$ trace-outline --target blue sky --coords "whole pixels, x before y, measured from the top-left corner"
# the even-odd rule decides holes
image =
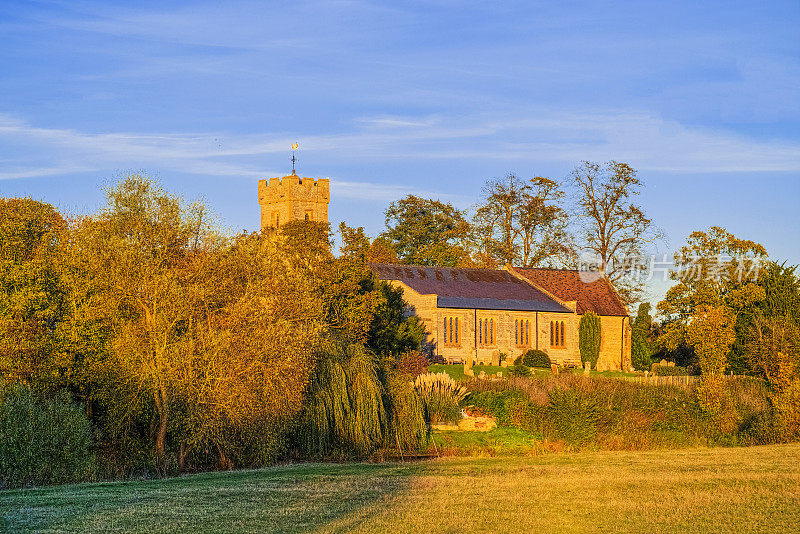
[[[300,140],[300,174],[332,178],[331,222],[365,226],[374,236],[383,228],[383,211],[389,202],[410,193],[440,198],[465,209],[475,202],[484,180],[510,173],[564,178],[581,159],[630,162],[647,185],[640,201],[670,238],[659,251],[679,248],[690,231],[716,225],[765,244],[772,257],[800,264],[800,2],[787,2],[386,2],[341,1],[319,2],[23,2],[0,0],[0,196],[29,195],[72,213],[93,212],[104,203],[101,188],[125,170],[144,170],[189,199],[204,197],[226,227],[254,230],[259,225],[256,180],[288,173],[289,142]]]

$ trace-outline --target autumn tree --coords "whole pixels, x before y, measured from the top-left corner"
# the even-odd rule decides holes
[[[764,291],[764,298],[756,304],[754,312],[737,324],[737,341],[742,347],[751,368],[766,379],[772,393],[772,401],[785,439],[796,439],[800,434],[800,280],[796,274],[796,266],[788,267],[784,264],[769,262],[759,275],[757,283]]]
[[[84,277],[76,282],[86,288],[81,292],[87,296],[80,312],[106,321],[112,334],[109,340],[109,358],[106,364],[126,388],[151,398],[157,415],[155,434],[155,453],[162,466],[171,411],[182,389],[181,375],[192,352],[192,337],[185,333],[198,325],[203,308],[196,298],[203,293],[193,286],[198,282],[188,274],[192,256],[201,246],[207,229],[200,206],[184,206],[179,199],[164,192],[145,176],[132,174],[107,191],[108,205],[97,217],[84,220],[73,245],[79,253],[76,260]]]
[[[734,320],[734,324],[744,324],[754,312],[754,306],[764,298],[764,290],[757,282],[760,269],[767,255],[765,247],[752,241],[738,238],[721,227],[713,227],[706,231],[695,231],[689,236],[687,244],[674,255],[675,267],[670,273],[670,278],[676,282],[667,292],[664,299],[658,304],[659,314],[668,321],[659,341],[672,351],[687,341],[685,328],[697,317],[699,309],[723,306]],[[736,361],[728,361],[729,366]]]
[[[220,466],[247,465],[262,465],[274,459],[284,445],[295,417],[302,409],[305,389],[314,365],[312,354],[320,342],[324,329],[322,302],[309,283],[309,274],[301,262],[287,261],[287,237],[273,233],[268,235],[244,234],[238,236],[222,250],[197,252],[192,265],[193,287],[202,293],[191,300],[203,303],[205,318],[190,335],[192,346],[181,370],[187,413],[180,449],[180,461],[189,452],[211,448],[217,451]]]
[[[352,228],[342,222],[339,227],[339,232],[342,240],[341,253],[343,257],[356,259],[365,263],[399,263],[397,253],[385,237],[379,237],[373,240],[366,234],[363,227]]]
[[[735,316],[723,305],[712,306],[702,305],[696,311],[691,321],[686,328],[687,343],[694,348],[700,366],[703,372],[697,392],[701,407],[712,416],[723,431],[729,432],[733,431],[736,418],[734,403],[730,390],[726,386],[724,376],[727,366],[727,354],[735,338],[734,324]]]
[[[637,172],[627,164],[613,161],[603,165],[593,162],[585,161],[572,172],[572,181],[577,193],[577,211],[582,227],[582,249],[591,252],[596,258],[599,270],[613,282],[622,300],[627,304],[641,300],[644,290],[644,280],[638,276],[625,276],[636,273],[641,267],[639,260],[646,245],[660,239],[662,234],[639,206],[632,201],[640,192],[643,183],[637,176]]]
[[[567,232],[568,218],[567,213],[561,205],[566,195],[557,181],[539,176],[527,180],[519,179],[512,173],[503,179],[493,180],[486,183],[483,189],[483,198],[479,203],[474,216],[474,241],[479,262],[488,266],[511,264],[527,267],[562,265],[570,264],[574,254],[571,235]]]
[[[410,195],[400,200],[391,203],[385,213],[386,230],[381,235],[392,246],[401,262],[411,264],[454,267],[468,260],[468,254],[465,248],[465,242],[471,229],[463,213],[450,204]]]
[[[415,315],[406,316],[407,305],[402,296],[403,290],[377,278],[370,272],[363,286],[376,292],[377,296],[367,337],[367,346],[377,354],[398,356],[402,353],[419,349],[425,335],[424,325]],[[380,256],[384,250],[381,245],[383,239],[379,238],[371,242],[361,227],[354,229],[349,227],[344,223],[340,223],[340,232],[342,239],[342,257],[338,260],[345,263],[354,262],[358,264],[375,263],[383,263]]]
[[[64,219],[51,205],[24,198],[0,199],[0,376],[10,383],[20,382],[33,386],[61,385],[71,371],[73,361],[65,347],[65,325],[70,315],[69,298],[69,284],[64,281],[63,261],[68,226]]]

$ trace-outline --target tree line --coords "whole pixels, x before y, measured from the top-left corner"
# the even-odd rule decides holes
[[[0,485],[70,479],[51,472],[51,464],[68,465],[69,459],[52,460],[56,449],[82,451],[87,454],[74,460],[76,470],[93,469],[110,477],[138,470],[172,471],[201,468],[263,465],[280,457],[363,456],[387,446],[417,447],[426,437],[423,413],[410,382],[408,357],[419,345],[424,331],[416,318],[405,318],[402,292],[376,279],[356,249],[334,258],[328,224],[296,220],[275,231],[229,235],[214,228],[208,208],[200,203],[187,204],[146,177],[132,174],[107,191],[107,204],[98,214],[67,219],[50,205],[28,199],[0,199],[0,404],[7,410],[0,423]],[[49,439],[40,456],[18,448]],[[78,402],[78,413],[61,405]],[[84,416],[87,425],[74,422]]]
[[[521,178],[514,174],[487,181],[482,189],[480,198],[471,209],[461,210],[446,202],[411,195],[391,203],[385,213],[386,230],[370,243],[369,258],[376,262],[396,262],[431,266],[496,268],[509,264],[522,267],[555,267],[576,268],[582,254],[590,254],[596,270],[605,274],[614,284],[623,301],[628,304],[642,300],[645,286],[643,277],[627,276],[642,267],[638,261],[647,248],[662,238],[663,234],[634,199],[641,193],[643,184],[636,171],[627,164],[613,161],[603,164],[586,161],[580,164],[563,180],[543,177]]]

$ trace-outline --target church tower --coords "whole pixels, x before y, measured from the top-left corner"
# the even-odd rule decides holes
[[[278,228],[283,224],[292,220],[308,220],[328,223],[329,185],[329,179],[300,177],[293,171],[291,175],[262,180],[258,181],[258,199],[261,206],[261,229]]]

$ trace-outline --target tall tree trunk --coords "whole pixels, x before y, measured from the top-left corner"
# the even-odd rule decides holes
[[[178,459],[178,466],[180,471],[183,472],[185,467],[185,458],[187,454],[187,448],[185,442],[181,441],[179,448]]]
[[[167,433],[168,411],[167,395],[163,386],[162,385],[156,395],[156,403],[159,419],[159,423],[156,438],[156,454],[159,465],[163,469],[165,468],[164,449],[165,438]]]
[[[219,457],[219,464],[221,469],[229,470],[233,468],[232,462],[228,459],[223,450],[220,444],[217,442],[215,444],[217,448]]]

